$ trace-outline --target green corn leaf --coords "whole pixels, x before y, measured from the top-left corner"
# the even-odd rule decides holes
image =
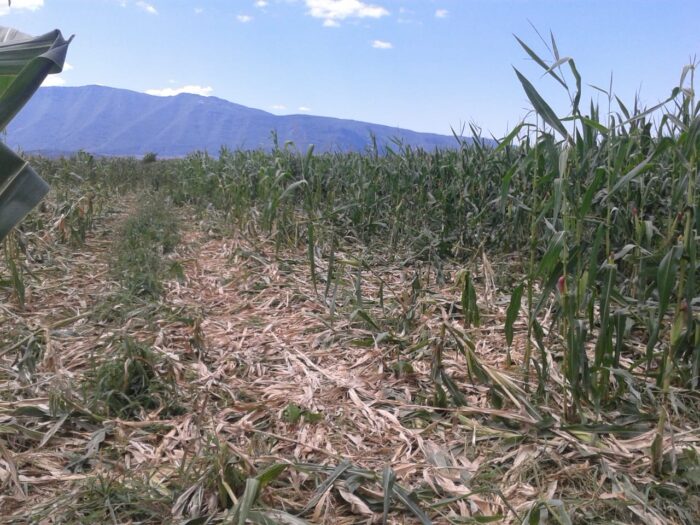
[[[606,171],[602,168],[596,169],[594,180],[588,185],[588,186],[579,206],[577,208],[579,220],[582,220],[587,214],[591,207],[592,202],[595,195],[602,187],[606,177]]]
[[[589,87],[593,88],[593,89],[602,93],[607,96],[609,96],[609,91],[602,88],[598,86],[592,84],[588,84]]]
[[[676,315],[672,323],[670,333],[670,341],[671,347],[675,354],[678,347],[682,340],[683,336],[683,331],[685,327],[685,318],[682,314],[680,315]]]
[[[260,480],[256,478],[248,478],[246,481],[246,485],[242,496],[228,514],[223,523],[227,524],[245,525],[249,518],[249,515],[259,495],[261,484]]]
[[[552,46],[552,51],[554,55],[555,59],[559,59],[560,55],[559,54],[558,47],[552,31],[550,29],[550,39]]]
[[[305,506],[297,515],[301,516],[308,512],[315,507],[323,496],[338,479],[351,467],[351,463],[347,461],[344,461],[339,464],[324,482],[318,486],[309,502]]]
[[[559,279],[563,271],[563,265],[559,261],[554,267],[553,271],[542,281],[542,287],[539,298],[531,315],[534,316],[541,312],[548,300],[550,296],[554,291]]]
[[[432,525],[432,522],[425,512],[420,507],[413,497],[407,491],[397,484],[394,484],[392,488],[394,493],[398,500],[402,502],[416,517],[422,525]]]
[[[312,143],[308,148],[304,158],[303,167],[304,179],[308,179],[313,160],[314,145]]]
[[[499,201],[499,210],[502,214],[505,210],[506,201],[508,197],[511,181],[513,177],[517,170],[518,165],[513,165],[504,176],[502,181],[500,194]]]
[[[656,320],[652,322],[651,331],[646,349],[646,358],[648,363],[650,363],[653,355],[653,349],[658,341],[663,319],[669,306],[671,294],[675,284],[679,261],[683,251],[682,246],[674,246],[664,257],[660,263],[657,271],[656,284],[659,299],[658,316]]]
[[[518,70],[514,68],[515,72],[523,87],[528,98],[532,104],[535,110],[543,119],[543,120],[569,141],[570,137],[566,129],[561,121],[556,115],[552,109],[540,95],[526,77],[523,76]]]
[[[598,261],[600,256],[600,252],[604,237],[605,232],[605,228],[604,224],[600,224],[596,230],[596,231],[590,251],[588,271],[589,273],[589,283],[595,283],[599,269],[599,265]]]
[[[0,130],[5,128],[10,121],[22,108],[40,86],[48,74],[61,73],[68,46],[72,38],[66,41],[58,30],[34,38],[11,28],[0,27]],[[34,207],[41,201],[48,191],[48,185],[16,154],[4,145],[0,143],[0,241]]]
[[[629,120],[630,118],[630,113],[625,104],[621,101],[619,97],[615,95],[615,98],[625,118]]]
[[[307,225],[308,249],[308,254],[310,269],[311,277],[314,289],[315,294],[318,295],[317,282],[316,268],[315,257],[315,249],[314,226],[313,221],[310,219]]]
[[[577,70],[574,59],[569,59],[569,65],[576,82],[576,93],[573,100],[572,105],[572,113],[578,116],[579,110],[579,105],[581,97],[582,91],[582,80],[580,74]]]
[[[505,137],[500,140],[495,152],[496,154],[502,150],[512,142],[512,141],[526,124],[524,123],[520,123]]]
[[[635,113],[630,117],[626,117],[628,119],[618,124],[618,127],[622,127],[630,123],[638,121],[643,119],[647,116],[653,113],[664,106],[677,97],[680,92],[679,88],[674,88],[671,94],[668,98],[652,107],[640,112],[637,112],[635,107]]]
[[[266,486],[270,483],[278,478],[286,469],[289,465],[282,463],[276,463],[266,468],[263,472],[262,472],[255,477],[260,483],[260,490]]]
[[[395,473],[388,464],[384,468],[382,478],[382,483],[384,495],[383,502],[383,509],[382,524],[385,525],[388,519],[388,514],[390,510],[395,480]]]
[[[552,184],[554,193],[554,200],[552,214],[552,224],[556,225],[563,202],[563,183],[564,181],[562,177],[559,177],[554,180]]]
[[[61,73],[63,66],[68,46],[72,38],[66,41],[58,29],[35,38],[11,28],[0,27],[0,129],[4,129],[11,120],[22,108],[40,86],[48,74]]]
[[[553,499],[545,502],[550,514],[558,524],[563,525],[572,525],[572,521],[569,515],[565,509],[563,502],[561,500]]]
[[[440,368],[440,377],[442,382],[449,392],[456,406],[465,406],[468,404],[466,399],[460,390],[458,386],[452,379],[444,369],[445,368]]]
[[[668,308],[672,291],[675,285],[678,264],[684,248],[675,245],[664,257],[660,263],[657,273],[657,287],[659,298],[659,323],[660,323]]]
[[[568,168],[568,161],[571,150],[569,147],[564,147],[561,152],[559,156],[559,161],[558,165],[559,171],[559,177],[563,177],[566,175]]]
[[[555,62],[550,66],[547,69],[545,73],[548,74],[552,72],[556,69],[560,67],[562,65],[570,61],[572,59],[569,57],[560,57],[562,58],[557,58]]]
[[[552,270],[555,266],[559,259],[559,256],[565,244],[565,232],[561,231],[554,234],[550,242],[547,250],[541,260],[538,272],[540,276],[546,277],[551,275]]]
[[[599,308],[600,324],[600,330],[598,340],[596,344],[596,366],[602,365],[604,359],[611,357],[610,355],[612,346],[612,319],[610,312],[611,293],[615,284],[616,274],[616,266],[612,264],[606,264],[604,268],[605,274],[604,280],[601,287]]]
[[[609,132],[608,128],[603,125],[597,121],[590,118],[579,115],[566,117],[561,119],[562,122],[579,121],[586,125],[591,127],[598,131],[603,135],[607,136]]]
[[[449,325],[444,325],[447,331],[451,333],[458,347],[465,357],[467,361],[468,368],[468,372],[476,377],[480,382],[488,383],[490,377],[474,352],[475,347],[474,343],[464,334],[459,332]]]
[[[652,160],[652,155],[646,158],[631,170],[623,176],[619,178],[613,187],[610,192],[605,198],[606,201],[610,199],[618,190],[639,175],[649,167]]]
[[[381,331],[379,326],[375,320],[365,311],[361,309],[357,309],[351,314],[350,318],[353,320],[359,318],[365,322],[371,327],[377,331]]]
[[[476,293],[470,274],[466,271],[461,278],[463,286],[462,290],[461,301],[463,312],[465,326],[469,326],[473,324],[478,327],[480,323],[480,315],[477,302]]]
[[[336,240],[334,233],[331,239],[331,245],[326,278],[326,284],[324,294],[324,299],[327,299],[329,294],[331,283],[333,279],[334,271]]]
[[[49,190],[48,186],[27,163],[5,145],[0,142],[0,240],[4,239],[11,229],[42,200]]]
[[[509,305],[506,312],[506,318],[505,329],[507,345],[511,347],[514,335],[513,326],[516,319],[519,313],[521,305],[521,301],[524,288],[524,284],[520,284],[513,292]]]
[[[558,82],[565,88],[567,87],[565,82],[553,71],[549,71],[550,67],[528,46],[520,39],[517,36],[513,35],[518,42],[521,46],[532,59]]]

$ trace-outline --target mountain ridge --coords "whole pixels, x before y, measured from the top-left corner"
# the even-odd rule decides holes
[[[124,89],[93,85],[76,87],[45,87],[40,89],[7,128],[7,144],[30,153],[47,152],[57,155],[80,151],[109,156],[139,156],[152,151],[162,157],[180,157],[195,151],[217,152],[223,146],[233,149],[271,149],[273,145],[272,134],[276,132],[279,145],[290,141],[303,151],[313,144],[316,152],[337,151],[363,151],[372,146],[372,136],[376,137],[378,148],[395,147],[395,139],[403,145],[427,149],[460,147],[454,136],[425,133],[355,120],[300,114],[278,116],[260,109],[251,108],[216,97],[184,93],[169,97],[160,97]]]

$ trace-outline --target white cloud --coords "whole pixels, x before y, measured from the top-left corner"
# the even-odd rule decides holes
[[[209,86],[206,87],[198,85],[188,85],[178,88],[172,88],[152,89],[146,90],[146,94],[157,96],[173,96],[184,93],[187,93],[205,96],[209,96],[213,92],[213,88]]]
[[[22,9],[31,11],[35,11],[41,8],[44,4],[44,0],[15,0],[10,7],[4,0],[0,0],[0,16],[7,15],[13,9],[17,10]]]
[[[435,17],[438,18],[445,18],[447,17],[449,13],[448,10],[444,9],[437,9],[435,12]]]
[[[281,104],[275,104],[271,106],[271,109],[280,111],[285,110],[287,109],[285,105]]]
[[[334,27],[338,25],[338,21],[350,18],[380,18],[389,14],[388,10],[381,6],[368,4],[360,0],[305,0],[309,15],[315,18],[319,18],[324,20],[324,25],[328,27]]]
[[[195,14],[199,15],[199,14],[203,13],[204,9],[199,7],[195,7],[194,10]]]
[[[303,112],[307,112],[311,111],[311,108],[304,106],[300,106],[299,108],[298,106],[298,111]]]
[[[74,69],[74,66],[71,64],[67,62],[64,62],[63,68],[63,72],[70,71]]]
[[[254,7],[262,8],[266,7],[268,5],[268,1],[266,0],[256,0],[254,4],[256,6]]]
[[[378,49],[391,49],[393,48],[393,44],[389,42],[380,40],[373,40],[371,44],[373,48]]]
[[[66,84],[66,80],[60,75],[56,74],[49,74],[40,86],[44,87],[48,87],[63,86]]]
[[[406,7],[399,8],[399,15],[397,19],[397,23],[401,24],[422,25],[422,22],[416,18],[416,14],[413,10],[405,8]]]
[[[156,15],[159,13],[158,12],[154,6],[144,1],[138,1],[134,4],[139,8],[150,14]]]
[[[241,23],[247,23],[252,21],[253,19],[253,17],[248,15],[237,15],[237,20]]]

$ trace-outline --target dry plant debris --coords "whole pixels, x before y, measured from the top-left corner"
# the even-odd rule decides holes
[[[246,238],[243,232],[213,233],[208,222],[183,209],[181,242],[163,257],[181,269],[163,282],[165,294],[154,304],[119,294],[120,286],[110,270],[112,235],[128,214],[100,220],[81,248],[50,244],[50,264],[34,265],[23,309],[6,290],[0,296],[0,521],[4,523],[242,523],[247,519],[259,523],[487,523],[681,523],[700,518],[700,497],[686,486],[654,475],[649,454],[656,432],[651,413],[648,424],[581,426],[561,422],[557,389],[545,393],[539,406],[531,405],[520,367],[507,364],[503,326],[509,299],[498,294],[492,262],[484,255],[475,278],[482,323],[466,329],[455,279],[459,267],[444,267],[442,280],[428,267],[407,267],[375,258],[370,266],[359,265],[340,249],[335,255],[337,279],[333,286],[312,282],[308,253]],[[699,483],[700,430],[696,421],[670,414],[661,447],[669,468]],[[521,363],[527,334],[524,323],[516,323],[512,358]],[[697,396],[674,389],[677,404],[697,404]],[[551,381],[563,382],[556,355],[550,353]],[[104,407],[116,394],[126,400],[119,412]],[[326,275],[328,260],[316,257],[316,276]],[[138,388],[150,402],[134,402]],[[445,400],[458,395],[457,405]],[[103,366],[118,367],[105,374]]]

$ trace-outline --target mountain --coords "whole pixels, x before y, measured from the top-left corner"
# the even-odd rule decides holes
[[[371,133],[375,136],[380,147],[392,144],[392,139],[398,139],[404,144],[427,149],[458,147],[455,137],[413,131],[351,120],[305,115],[278,116],[213,97],[185,94],[169,97],[158,97],[132,91],[101,86],[47,87],[39,90],[7,128],[7,143],[24,151],[51,154],[71,153],[82,150],[95,154],[108,155],[140,156],[152,151],[163,157],[183,156],[196,150],[206,150],[215,155],[223,144],[232,149],[270,149],[272,145],[272,132],[276,131],[280,145],[291,140],[301,151],[313,144],[316,151],[361,151],[371,145]]]

